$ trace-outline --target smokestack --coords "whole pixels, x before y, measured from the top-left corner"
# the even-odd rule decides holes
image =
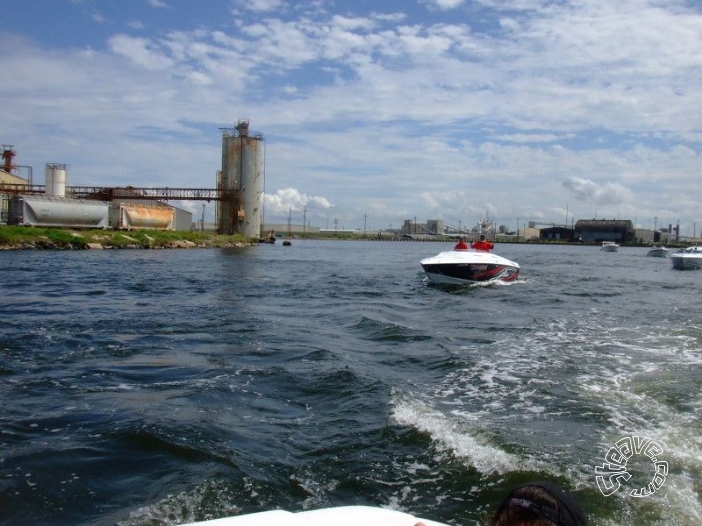
[[[11,163],[16,154],[12,145],[3,145],[3,150],[2,157],[4,161],[3,170],[10,173],[15,166]]]

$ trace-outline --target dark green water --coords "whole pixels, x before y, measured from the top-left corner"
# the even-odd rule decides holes
[[[293,240],[293,246],[266,245],[238,250],[0,252],[0,291],[3,301],[0,340],[0,524],[172,524],[276,508],[295,510],[350,504],[388,506],[449,524],[479,524],[514,484],[534,478],[555,480],[576,492],[593,524],[699,524],[702,520],[702,422],[702,272],[672,270],[669,260],[645,257],[646,249],[623,247],[616,253],[602,253],[599,248],[498,245],[496,252],[522,264],[521,278],[514,284],[446,290],[426,285],[418,260],[450,248],[450,244],[313,241]],[[663,486],[646,498],[630,497],[629,489],[647,485],[654,471],[640,454],[631,481],[609,497],[600,494],[594,473],[616,441],[629,436],[647,437],[661,445],[669,470]]]

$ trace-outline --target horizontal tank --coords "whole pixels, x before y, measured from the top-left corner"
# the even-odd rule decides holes
[[[132,229],[171,230],[175,230],[175,209],[171,207],[161,206],[151,206],[128,203],[115,203],[112,210],[110,222],[114,228],[131,230]]]
[[[101,201],[67,199],[60,197],[18,195],[11,198],[8,213],[8,224],[29,226],[52,227],[97,228],[106,228],[109,224],[109,204]]]

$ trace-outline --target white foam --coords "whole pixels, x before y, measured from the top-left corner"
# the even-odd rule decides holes
[[[391,416],[397,424],[413,427],[430,435],[438,448],[449,450],[456,456],[465,460],[473,467],[483,475],[500,474],[527,469],[542,470],[548,470],[546,466],[530,458],[503,450],[475,426],[469,425],[461,418],[445,414],[415,399],[401,398],[395,401]]]
[[[589,370],[577,379],[581,395],[604,413],[609,424],[602,429],[599,446],[601,456],[598,462],[602,463],[608,449],[625,436],[636,436],[648,438],[658,443],[663,450],[660,459],[668,462],[668,474],[662,487],[652,495],[641,500],[628,496],[628,489],[617,496],[634,517],[644,513],[638,508],[654,505],[660,509],[666,524],[686,525],[702,523],[702,505],[698,494],[697,483],[702,475],[702,423],[698,417],[702,406],[701,393],[686,389],[680,392],[676,391],[676,382],[683,380],[694,385],[694,375],[689,369],[700,364],[700,349],[692,349],[688,337],[673,334],[674,330],[661,333],[660,328],[650,334],[645,326],[636,335],[623,330],[612,331],[608,353],[599,353],[591,348],[584,350],[583,357],[590,365]]]

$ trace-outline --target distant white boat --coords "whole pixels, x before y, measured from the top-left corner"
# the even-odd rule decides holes
[[[619,246],[616,242],[608,241],[604,241],[602,244],[601,250],[603,251],[610,252],[616,252],[618,249],[620,245]]]
[[[673,268],[679,270],[693,270],[702,269],[702,246],[692,246],[671,254],[670,257]]]
[[[648,251],[647,256],[652,257],[669,257],[670,250],[663,246],[655,245]]]

